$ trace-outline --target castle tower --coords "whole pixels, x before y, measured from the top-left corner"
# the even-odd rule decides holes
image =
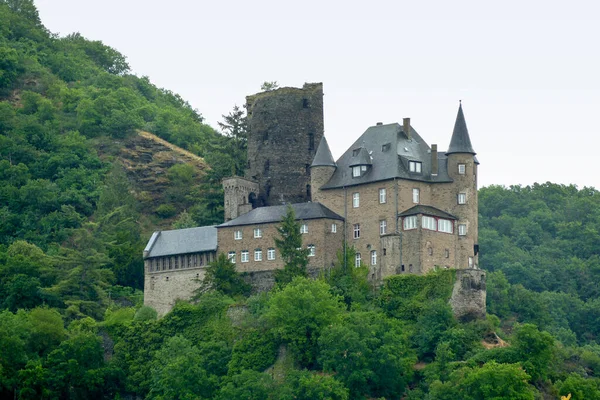
[[[234,176],[232,177],[224,178],[222,182],[224,193],[224,210],[225,222],[236,218],[252,210],[253,207],[257,200],[259,193],[259,188],[258,183],[238,176]]]
[[[310,168],[311,188],[311,201],[317,202],[320,201],[320,188],[327,183],[335,171],[337,167],[325,137],[323,136],[320,143],[313,161]]]
[[[323,90],[322,83],[307,83],[301,88],[292,88],[288,87],[260,93],[246,97],[249,129],[248,136],[248,163],[246,171],[246,178],[256,181],[259,186],[259,195],[257,206],[267,206],[285,203],[297,203],[309,201],[311,197],[310,167],[316,154],[317,146],[323,136]]]
[[[461,103],[459,108],[450,144],[446,154],[448,158],[448,175],[453,181],[453,193],[456,197],[450,212],[457,217],[458,241],[456,255],[456,264],[458,268],[476,268],[478,264],[478,216],[477,171],[479,163],[475,155],[470,139]]]

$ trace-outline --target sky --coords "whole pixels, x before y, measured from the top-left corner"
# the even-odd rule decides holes
[[[43,23],[50,31],[63,36],[77,31],[90,40],[99,40],[125,54],[134,74],[148,76],[154,84],[179,94],[203,115],[207,123],[214,127],[236,105],[244,105],[246,95],[257,93],[264,81],[277,81],[280,86],[300,87],[306,82],[324,82],[325,135],[336,160],[367,128],[379,122],[392,123],[410,117],[413,128],[430,144],[437,144],[440,151],[448,147],[458,107],[462,103],[473,147],[480,162],[479,186],[528,184],[549,182],[600,188],[596,150],[600,142],[600,1],[508,0],[500,2],[478,1],[400,1],[308,0],[291,2],[278,0],[231,1],[153,0],[35,0]]]

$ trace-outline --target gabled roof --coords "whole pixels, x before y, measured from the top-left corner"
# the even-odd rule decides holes
[[[462,104],[460,104],[450,144],[448,150],[445,154],[461,153],[476,154],[472,146],[467,128],[465,119],[462,108]]]
[[[434,207],[425,205],[417,205],[408,209],[403,212],[398,214],[399,217],[410,216],[419,214],[423,214],[443,218],[457,220],[458,218],[444,211]]]
[[[322,166],[337,166],[334,160],[331,152],[327,142],[325,136],[323,136],[317,149],[315,156],[311,165],[311,167]]]
[[[337,161],[337,168],[330,180],[320,189],[327,189],[351,186],[397,178],[411,180],[429,182],[452,182],[447,171],[447,156],[441,152],[438,153],[438,175],[431,176],[431,151],[429,146],[411,126],[410,139],[402,130],[402,126],[397,123],[369,127]],[[353,156],[353,150],[363,148],[369,155],[371,166],[366,172],[359,177],[353,177],[350,166],[355,165],[356,156]],[[422,165],[422,173],[409,172],[409,161],[420,161]]]
[[[217,230],[215,226],[202,227],[172,230],[160,231],[154,232],[147,245],[144,251],[144,258],[181,254],[193,253],[209,251],[215,251],[217,248]]]
[[[237,218],[217,226],[217,228],[258,224],[279,222],[284,218],[287,212],[287,205],[277,205],[279,206],[259,207]],[[290,204],[294,210],[297,220],[306,220],[323,218],[334,219],[343,221],[343,217],[337,214],[321,204],[316,202],[311,203],[304,203]]]
[[[353,149],[352,154],[352,158],[350,161],[350,167],[364,165],[372,165],[371,157],[368,150],[363,147]]]

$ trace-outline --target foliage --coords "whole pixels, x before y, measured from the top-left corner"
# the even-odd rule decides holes
[[[359,267],[354,267],[355,253],[354,247],[346,247],[345,254],[343,250],[338,250],[336,264],[326,273],[325,278],[326,282],[331,286],[331,290],[333,294],[342,296],[348,309],[355,308],[364,307],[372,297],[371,286],[368,281],[368,267],[362,265]]]
[[[261,90],[264,91],[271,91],[276,89],[279,88],[277,81],[265,81],[261,86]]]
[[[228,296],[248,295],[251,289],[250,285],[244,281],[243,277],[238,273],[235,266],[227,256],[226,254],[220,253],[217,257],[206,269],[205,275],[199,290],[202,292],[208,290],[213,290]]]
[[[275,277],[276,283],[280,286],[284,286],[290,282],[294,277],[299,276],[307,277],[308,256],[309,250],[302,247],[302,236],[300,232],[301,223],[296,220],[294,209],[288,205],[286,214],[277,230],[280,236],[279,238],[275,238],[275,243],[279,251],[284,262],[284,268],[275,272]]]
[[[446,302],[450,299],[455,279],[455,271],[449,270],[440,270],[442,271],[432,272],[426,275],[398,275],[387,278],[381,293],[380,300],[381,307],[390,315],[405,320],[411,320],[415,321],[422,310],[430,301],[440,300]]]
[[[266,318],[273,326],[275,332],[282,341],[288,343],[299,365],[305,367],[314,366],[316,360],[318,339],[322,329],[327,325],[335,321],[341,314],[343,307],[338,296],[334,296],[330,293],[328,284],[320,281],[312,281],[303,277],[295,277],[285,288],[273,294],[269,301],[269,307],[266,313]]]
[[[438,380],[431,385],[431,392],[427,398],[434,400],[456,399],[473,400],[479,399],[534,400],[534,391],[527,383],[529,377],[518,364],[498,364],[492,361],[480,367],[464,367],[452,373],[449,380],[443,383]]]
[[[331,372],[349,389],[352,398],[362,398],[364,394],[373,397],[400,398],[412,378],[412,368],[416,360],[415,354],[409,347],[409,342],[405,327],[397,320],[388,318],[381,313],[369,312],[356,312],[350,314],[339,323],[330,326],[323,330],[319,342],[321,350],[319,360],[325,372]]]

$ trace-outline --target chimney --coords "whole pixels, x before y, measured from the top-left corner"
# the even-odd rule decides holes
[[[410,118],[403,118],[403,130],[407,138],[407,139],[411,139],[410,126]]]
[[[438,155],[437,144],[432,144],[431,147],[431,172],[432,176],[437,176],[438,174]]]
[[[378,122],[377,121],[376,126],[381,126],[384,124],[382,122]]]

